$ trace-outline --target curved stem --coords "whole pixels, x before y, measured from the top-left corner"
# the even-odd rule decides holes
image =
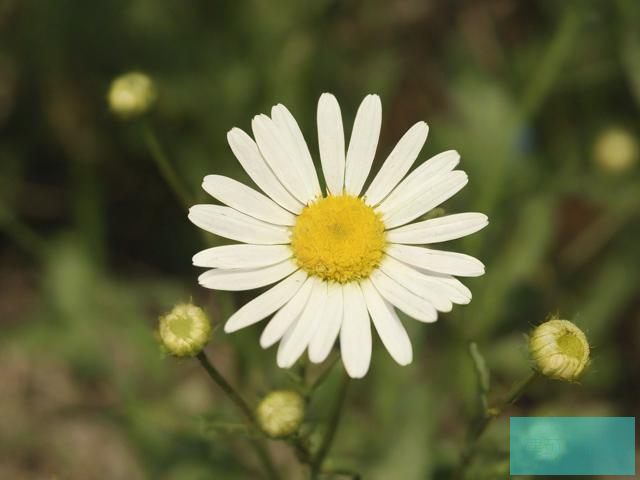
[[[9,208],[0,203],[0,232],[4,233],[9,237],[21,248],[33,256],[41,258],[46,256],[47,252],[47,244],[45,240],[27,225],[21,222],[19,218],[11,212]]]
[[[143,136],[150,153],[160,172],[160,173],[182,205],[187,209],[194,203],[188,191],[183,185],[177,173],[169,161],[154,131],[146,121],[143,125]]]
[[[454,476],[455,479],[462,479],[465,470],[470,463],[477,449],[477,442],[493,421],[493,420],[499,416],[509,407],[515,403],[528,388],[540,375],[537,371],[533,371],[530,375],[515,385],[506,398],[496,407],[486,409],[482,412],[482,416],[477,422],[475,426],[469,433],[465,448],[461,456],[461,462]]]
[[[197,357],[200,363],[210,377],[225,393],[243,415],[249,425],[259,433],[262,432],[255,418],[253,411],[248,404],[236,391],[213,365],[203,351],[198,354]],[[252,439],[251,444],[264,467],[268,477],[273,480],[279,479],[280,477],[275,467],[264,442],[262,439]]]
[[[329,376],[333,368],[337,361],[340,357],[340,355],[335,355],[330,361],[328,365],[325,368],[311,384],[308,388],[307,395],[311,395]]]
[[[341,416],[342,409],[346,397],[347,389],[351,378],[345,372],[341,383],[339,387],[337,399],[330,416],[329,427],[317,452],[311,464],[311,478],[316,479],[321,470],[323,463],[330,449],[338,427]]]

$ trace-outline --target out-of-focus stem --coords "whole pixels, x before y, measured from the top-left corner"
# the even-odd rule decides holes
[[[23,223],[6,207],[0,203],[0,230],[8,236],[20,247],[27,252],[37,257],[45,257],[47,250],[47,242],[34,231],[30,227]]]
[[[213,365],[204,352],[200,352],[197,357],[201,365],[210,377],[225,393],[243,415],[248,423],[257,433],[261,434],[261,430],[255,418],[253,411],[248,404]],[[252,439],[251,443],[256,453],[263,465],[268,478],[272,480],[278,480],[280,477],[273,463],[263,440],[259,439]]]
[[[311,395],[318,387],[322,385],[329,376],[333,368],[340,356],[336,355],[330,360],[329,364],[325,368],[311,384],[308,388],[308,395]]]
[[[184,186],[164,151],[153,129],[148,123],[143,123],[143,136],[148,149],[160,173],[182,205],[187,209],[194,203],[189,192]]]
[[[320,472],[321,472],[323,463],[332,445],[340,421],[342,410],[346,396],[348,386],[351,378],[345,372],[341,383],[339,387],[336,402],[330,416],[329,425],[327,431],[317,452],[311,463],[311,479],[317,479]]]
[[[490,425],[494,419],[501,415],[507,408],[515,403],[535,380],[541,376],[537,371],[533,371],[530,375],[515,385],[506,398],[496,407],[489,408],[482,412],[481,416],[475,423],[475,427],[473,427],[469,433],[467,441],[461,457],[461,461],[459,467],[454,476],[455,479],[461,480],[467,467],[470,463],[477,448],[477,444],[480,438]]]

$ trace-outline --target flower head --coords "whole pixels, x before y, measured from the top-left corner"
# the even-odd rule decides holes
[[[438,312],[449,312],[454,304],[465,304],[471,301],[471,291],[453,276],[482,276],[485,266],[469,255],[423,247],[469,235],[488,225],[487,217],[480,213],[464,213],[424,219],[424,216],[461,190],[469,180],[465,172],[455,169],[461,156],[455,151],[441,152],[409,173],[427,139],[428,127],[423,121],[412,126],[395,146],[369,185],[365,188],[377,148],[381,124],[381,99],[376,95],[367,95],[358,110],[347,147],[340,108],[334,96],[326,93],[319,98],[317,117],[320,162],[326,183],[326,191],[322,191],[311,154],[294,116],[282,105],[273,106],[270,116],[259,114],[252,121],[253,138],[236,127],[227,136],[232,151],[262,193],[225,176],[211,175],[204,178],[203,188],[224,205],[196,205],[190,209],[189,220],[205,230],[243,243],[210,248],[194,255],[193,264],[210,269],[198,278],[204,287],[221,290],[250,290],[277,283],[234,313],[225,325],[225,332],[234,332],[274,315],[264,329],[259,343],[266,348],[279,342],[277,364],[284,368],[291,367],[307,349],[311,362],[324,362],[339,337],[342,360],[350,377],[364,377],[370,365],[373,324],[390,355],[402,366],[412,362],[412,345],[396,309],[421,322],[436,322]]]
[[[210,338],[211,328],[209,321],[204,311],[200,308],[191,304],[178,304],[171,311],[165,315],[160,317],[159,334],[162,345],[171,354],[179,357],[190,356],[194,356],[200,353]]]
[[[586,336],[575,324],[567,320],[553,319],[540,325],[533,331],[529,343],[530,353],[538,369],[546,376],[554,379],[570,381],[576,380],[582,373],[589,362],[590,348]]]
[[[118,116],[125,119],[137,117],[146,113],[150,110],[156,99],[157,95],[155,87],[150,77],[144,73],[136,72],[131,72],[115,78],[111,84],[108,96],[108,99],[111,110]]]
[[[281,437],[290,435],[296,432],[300,426],[304,417],[305,407],[304,400],[298,392],[291,390],[277,390],[269,393],[259,404],[256,410],[256,420],[264,432],[273,437]]]

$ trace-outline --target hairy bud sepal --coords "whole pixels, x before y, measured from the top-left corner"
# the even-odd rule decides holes
[[[202,309],[192,304],[178,304],[168,313],[160,317],[159,333],[160,341],[164,349],[170,354],[179,357],[193,357],[200,353],[209,340],[211,335],[211,326],[208,317]]]
[[[569,321],[558,319],[552,319],[535,328],[529,340],[529,350],[536,367],[541,374],[553,379],[575,382],[583,372],[589,363],[590,348],[586,336],[576,325]]]
[[[297,432],[304,418],[305,410],[305,403],[304,399],[298,392],[291,390],[277,390],[271,392],[265,396],[259,404],[256,410],[256,419],[262,430],[271,437],[278,438],[289,436]]]

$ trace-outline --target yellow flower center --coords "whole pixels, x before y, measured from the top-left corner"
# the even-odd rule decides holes
[[[323,197],[304,208],[298,217],[292,232],[291,246],[298,265],[308,273],[326,280],[344,283],[365,278],[378,266],[383,255],[385,244],[385,229],[379,215],[360,198],[347,195]]]

